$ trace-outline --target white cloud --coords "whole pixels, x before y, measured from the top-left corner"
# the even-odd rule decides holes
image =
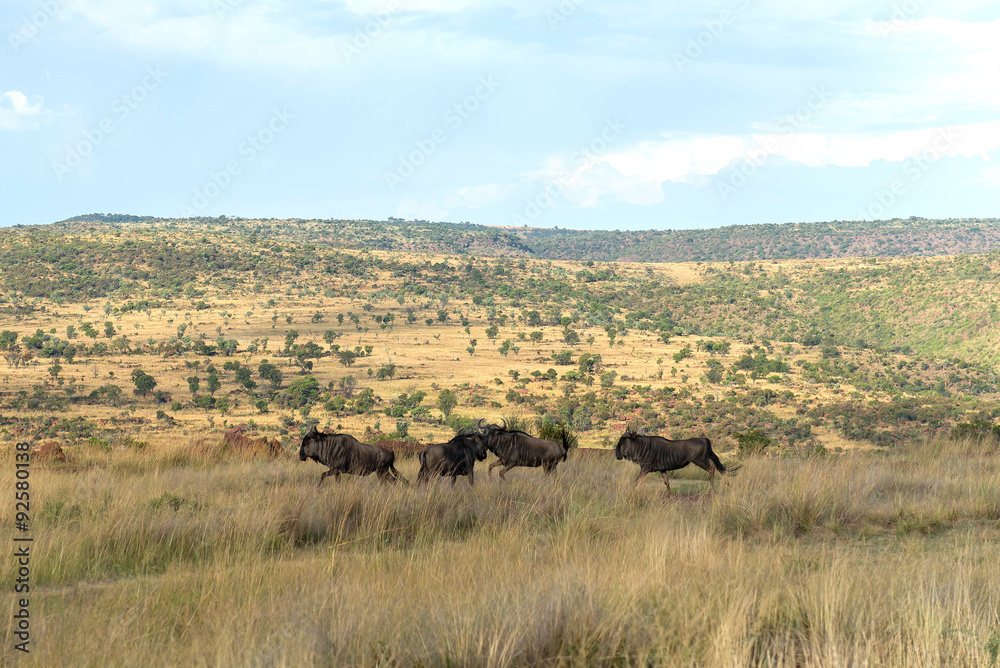
[[[0,130],[34,130],[46,124],[56,115],[43,107],[42,98],[37,96],[30,99],[22,92],[11,90],[0,95]]]
[[[556,156],[547,161],[549,168],[540,175],[543,182],[550,184],[562,183],[561,194],[583,207],[596,207],[602,196],[634,204],[652,204],[662,201],[662,185],[668,183],[706,184],[709,178],[745,160],[763,161],[772,155],[809,168],[842,167],[866,167],[876,161],[901,162],[910,159],[936,160],[943,157],[988,158],[1000,147],[1000,120],[981,123],[887,133],[827,134],[817,133],[668,137],[658,141],[646,141],[619,151],[611,151],[579,169],[572,179],[560,178],[566,171],[552,168],[566,163],[566,156]],[[993,178],[995,171],[985,177]]]

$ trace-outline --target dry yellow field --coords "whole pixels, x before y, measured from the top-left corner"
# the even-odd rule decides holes
[[[3,665],[545,666],[997,666],[1000,648],[1000,460],[977,444],[947,442],[923,443],[890,455],[861,453],[808,459],[750,458],[711,495],[701,472],[683,472],[671,498],[657,480],[632,488],[633,466],[608,457],[568,459],[553,477],[518,468],[505,483],[480,478],[476,485],[379,486],[372,477],[315,487],[321,467],[295,459],[206,461],[186,456],[178,445],[156,444],[144,452],[88,453],[83,469],[34,464],[31,479],[36,508],[33,526],[30,655],[12,657],[13,627],[5,624]],[[14,559],[0,565],[9,584],[17,575]],[[409,457],[398,466],[412,480],[417,462]],[[9,587],[5,609],[17,609]],[[5,504],[0,521],[12,524]]]
[[[232,358],[122,354],[64,363],[57,379],[50,376],[46,362],[37,358],[17,369],[8,364],[0,376],[5,397],[39,384],[57,391],[72,385],[77,395],[86,394],[112,381],[131,391],[130,375],[137,367],[156,378],[158,389],[187,404],[182,411],[168,411],[177,423],[166,432],[177,440],[212,437],[230,426],[252,420],[262,428],[278,430],[281,418],[301,421],[301,416],[277,410],[262,414],[227,381],[221,365],[231,359],[254,368],[266,358],[283,370],[286,384],[302,374],[287,358],[276,356],[290,330],[298,332],[297,344],[313,342],[325,348],[323,333],[333,329],[344,349],[371,346],[371,356],[359,357],[351,368],[339,364],[336,357],[321,357],[310,372],[322,387],[350,375],[386,402],[402,393],[427,392],[424,402],[436,417],[442,417],[434,406],[438,390],[458,389],[460,401],[455,413],[476,419],[525,414],[524,407],[508,406],[504,395],[514,384],[510,372],[525,376],[555,368],[550,356],[561,350],[601,355],[604,369],[616,371],[618,386],[640,385],[652,388],[687,388],[695,395],[721,399],[730,387],[712,386],[700,381],[711,358],[730,365],[752,346],[733,340],[729,353],[711,355],[696,348],[703,336],[675,336],[666,344],[654,333],[635,330],[612,346],[602,328],[581,326],[576,329],[582,342],[572,347],[563,343],[561,326],[528,326],[511,316],[494,340],[487,339],[485,309],[467,300],[447,300],[448,312],[466,314],[470,321],[468,334],[452,314],[447,323],[424,324],[424,316],[437,309],[415,299],[401,304],[388,296],[403,280],[386,274],[355,299],[294,294],[289,284],[270,283],[263,294],[218,291],[209,285],[199,286],[210,309],[163,308],[105,316],[106,300],[58,304],[35,299],[36,312],[3,325],[20,331],[22,338],[38,330],[65,338],[66,327],[89,322],[102,334],[96,341],[104,341],[103,322],[111,321],[118,335],[127,335],[136,350],[148,341],[159,342],[178,336],[178,327],[186,323],[185,336],[212,341],[219,336],[239,341],[240,350]],[[205,369],[213,363],[225,383],[218,396],[234,395],[227,415],[191,408],[187,377],[199,374],[204,394]],[[714,266],[706,262],[670,265],[616,264],[621,275],[654,273],[676,286],[697,284]],[[148,398],[126,409],[97,405],[69,409],[62,417],[80,415],[109,425],[112,418],[138,417],[153,421],[159,407]],[[778,384],[759,378],[752,386],[792,392],[803,401],[830,399],[830,388],[809,385],[788,374]],[[377,426],[371,416],[328,415],[317,406],[310,414],[324,427],[359,433]],[[614,441],[632,416],[625,415],[583,436],[581,445],[596,448]],[[412,425],[411,436],[423,442],[443,441],[453,431],[436,420]],[[530,391],[552,398],[563,395],[559,382],[533,382]],[[408,261],[462,263],[461,259],[445,256],[422,257],[371,252]],[[792,344],[789,359],[817,361],[818,352]],[[469,406],[462,400],[464,390],[501,405]],[[396,325],[382,330],[370,318],[376,314],[393,314]],[[387,363],[399,368],[391,379],[376,380],[372,374]],[[297,276],[296,280],[323,289],[322,276]],[[691,357],[675,363],[671,357],[686,346],[694,350]],[[244,352],[253,340],[266,341],[266,351]],[[336,315],[357,314],[361,323],[335,322]],[[498,349],[504,339],[520,347],[504,356]],[[408,310],[416,309],[421,318],[409,325],[405,322]],[[543,339],[537,343],[525,338],[529,331],[542,331]],[[394,430],[391,419],[380,419],[383,434]],[[797,263],[774,263],[784,271],[795,271]],[[474,356],[466,352],[472,338],[479,342]],[[819,439],[835,447],[841,444],[819,432]],[[578,270],[577,263],[544,263]],[[315,313],[325,314],[321,322],[311,322]],[[574,367],[555,367],[560,374]]]

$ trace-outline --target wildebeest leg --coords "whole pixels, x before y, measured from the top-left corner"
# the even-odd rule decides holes
[[[502,461],[498,459],[498,460],[492,463],[491,464],[488,468],[488,476],[491,477],[493,468],[497,466],[502,466],[503,462]]]
[[[339,482],[339,470],[335,471],[334,469],[330,469],[322,474],[319,483],[320,487],[326,478],[326,477],[331,475],[335,475],[335,481]]]
[[[505,478],[505,474],[515,466],[511,464],[509,464],[504,467],[499,474],[500,479],[502,480]]]
[[[711,491],[715,491],[714,475],[716,470],[715,463],[707,458],[706,459],[692,462],[697,466],[708,472]]]
[[[468,475],[470,487],[474,486],[474,471],[470,469],[468,473]]]
[[[664,483],[667,487],[668,493],[672,495],[672,491],[670,487],[668,475],[666,471],[661,472],[661,473]]]
[[[636,477],[633,482],[633,483],[636,487],[644,476],[645,477],[648,473],[648,471],[645,471],[641,469],[639,473]]]
[[[451,481],[451,487],[454,488],[457,482],[457,473],[452,473],[451,476],[452,480]]]

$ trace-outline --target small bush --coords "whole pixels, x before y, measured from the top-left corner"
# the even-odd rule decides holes
[[[88,446],[96,448],[103,451],[109,452],[113,449],[110,441],[92,435],[86,442]]]
[[[733,435],[738,443],[737,453],[740,458],[744,457],[760,455],[764,453],[772,444],[772,440],[765,434],[758,430],[754,429],[743,433],[734,433]]]
[[[968,422],[959,423],[952,429],[950,435],[953,440],[958,440],[967,439],[979,441],[988,440],[1000,440],[1000,425],[996,425],[980,418],[976,418]]]

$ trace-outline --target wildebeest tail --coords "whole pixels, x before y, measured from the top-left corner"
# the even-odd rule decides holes
[[[707,454],[710,459],[718,470],[723,473],[727,472],[725,467],[724,467],[712,448],[710,440],[706,438],[706,442],[708,443]]]
[[[420,464],[420,470],[418,476],[419,478],[419,474],[423,474],[427,469],[426,458],[426,452],[422,451],[418,453],[418,460]]]
[[[564,449],[564,453],[562,457],[562,461],[566,461],[568,455],[568,451],[570,447],[567,435],[567,429],[564,424],[561,429],[561,433],[562,443]]]

